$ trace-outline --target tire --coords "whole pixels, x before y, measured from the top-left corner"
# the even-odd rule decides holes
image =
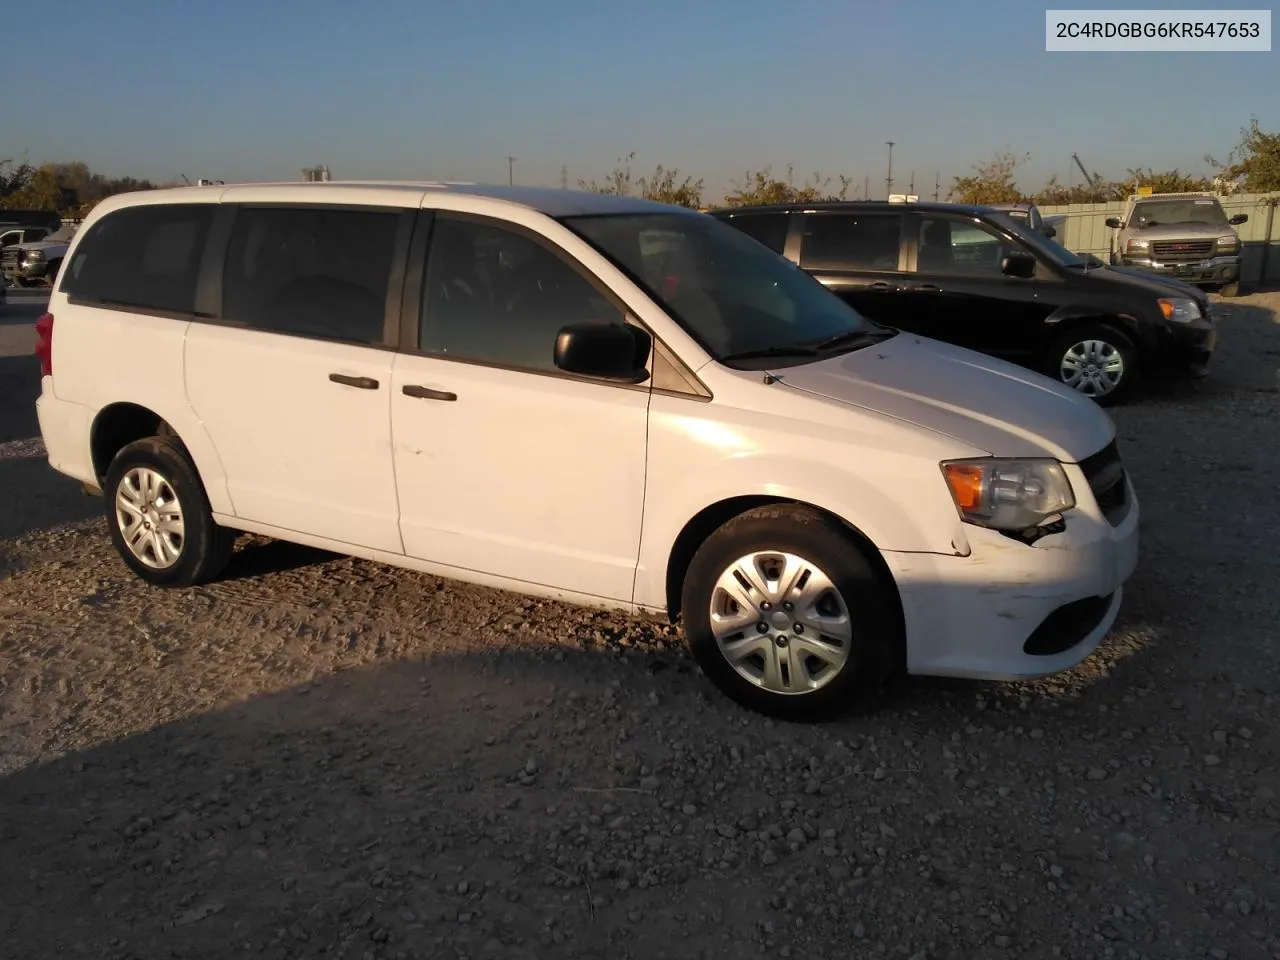
[[[786,720],[821,720],[872,703],[885,678],[899,665],[902,647],[896,592],[883,581],[861,547],[838,521],[801,505],[770,505],[746,512],[727,522],[706,540],[693,557],[681,591],[685,638],[705,675],[728,697],[749,709]],[[753,568],[759,585],[772,589],[768,608],[758,605],[767,594],[755,591],[755,604],[744,618],[731,615],[754,600],[738,581],[730,581],[740,603],[735,604],[721,584],[737,570],[745,572]],[[806,588],[788,592],[799,609],[784,608],[780,587],[789,577]],[[810,610],[833,617],[825,630],[815,630],[813,618],[800,615],[807,602]],[[722,642],[741,648],[736,667],[722,647]],[[760,574],[774,574],[772,567],[782,570],[775,583]],[[805,651],[821,650],[825,656],[804,656]],[[785,554],[794,574],[781,564]],[[843,627],[834,617],[843,614]],[[713,611],[720,626],[713,626]]]
[[[1231,298],[1238,297],[1240,294],[1238,281],[1234,281],[1220,286],[1219,291],[1220,295],[1226,298]]]
[[[1131,340],[1113,327],[1100,323],[1091,323],[1071,328],[1055,340],[1048,351],[1045,373],[1103,406],[1115,404],[1129,395],[1137,375],[1137,351]],[[1074,383],[1068,375],[1069,354],[1080,365],[1086,365],[1086,375]]]
[[[223,570],[230,556],[234,539],[233,532],[214,523],[206,494],[195,467],[176,437],[151,437],[128,444],[113,457],[104,482],[104,502],[111,540],[127,565],[140,579],[160,587],[187,587],[212,580]],[[179,533],[162,538],[126,523],[140,515],[136,506],[129,510],[117,504],[144,504],[151,502],[147,524],[176,514],[181,526]],[[137,551],[128,544],[135,529],[142,537]],[[147,495],[148,483],[153,495]]]

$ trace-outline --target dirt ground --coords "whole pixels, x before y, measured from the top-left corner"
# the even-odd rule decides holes
[[[738,958],[1280,958],[1280,771],[1280,551],[1280,293],[1223,301],[1222,342],[1210,379],[1158,388],[1113,413],[1143,509],[1142,556],[1115,631],[1082,667],[1051,680],[1011,685],[903,680],[876,714],[807,727],[774,723],[732,706],[700,677],[672,631],[247,537],[224,579],[205,588],[161,592],[132,579],[110,548],[100,506],[43,461],[31,402],[38,389],[28,325],[39,308],[2,308],[0,355],[0,958],[407,957]]]

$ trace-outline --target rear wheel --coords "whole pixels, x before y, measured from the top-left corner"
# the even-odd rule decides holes
[[[1103,324],[1089,324],[1071,329],[1056,340],[1048,353],[1047,372],[1068,387],[1104,405],[1116,402],[1129,392],[1136,373],[1137,354],[1132,342],[1117,330]]]
[[[198,473],[176,437],[152,437],[128,444],[116,454],[107,472],[103,490],[111,539],[124,561],[137,576],[153,585],[169,587],[189,586],[211,580],[220,573],[229,558],[234,540],[233,532],[216,524]]]
[[[747,708],[788,719],[821,719],[870,702],[882,681],[898,662],[897,598],[841,523],[799,504],[761,507],[738,516],[711,535],[694,556],[684,583],[682,605],[686,638],[703,671],[721,691]]]

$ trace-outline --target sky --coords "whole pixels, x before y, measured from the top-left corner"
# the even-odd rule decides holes
[[[1015,0],[860,2],[856,0],[647,0],[622,3],[605,0],[217,0],[59,0],[56,16],[23,19],[19,0],[0,0],[7,32],[4,97],[0,97],[0,160],[83,161],[99,172],[152,179],[295,180],[304,166],[327,164],[335,179],[440,178],[506,183],[510,165],[516,183],[559,186],[566,166],[569,185],[604,176],[631,151],[637,177],[661,164],[704,179],[704,200],[718,199],[750,170],[794,168],[796,181],[844,173],[883,198],[890,139],[896,192],[904,192],[914,171],[916,193],[927,194],[1002,150],[1031,156],[1019,169],[1019,185],[1035,190],[1050,176],[1079,183],[1070,155],[1110,180],[1137,166],[1207,173],[1206,152],[1224,160],[1253,115],[1266,130],[1280,130],[1280,53],[1046,53],[1044,4]],[[1165,3],[1112,5],[1132,9],[1224,9],[1243,4]],[[1098,7],[1056,0],[1054,9]]]

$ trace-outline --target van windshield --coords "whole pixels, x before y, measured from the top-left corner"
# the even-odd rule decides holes
[[[894,334],[866,319],[804,271],[739,230],[705,214],[671,212],[566,217],[561,221],[621,268],[717,359],[732,365],[767,360],[772,364],[810,361],[834,349],[855,349]]]

